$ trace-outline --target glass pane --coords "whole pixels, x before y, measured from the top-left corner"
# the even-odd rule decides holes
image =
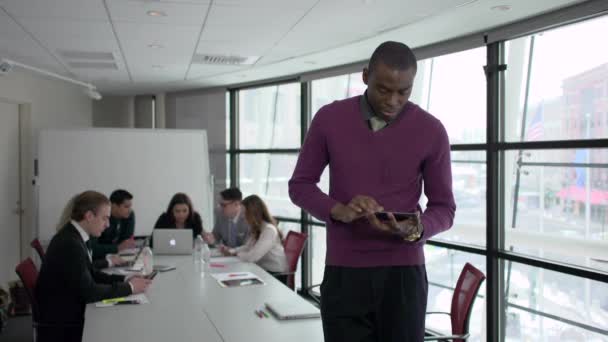
[[[271,154],[240,154],[239,175],[240,188],[244,196],[255,194],[261,197],[266,203],[269,209],[271,215],[292,218],[300,219],[300,209],[291,203],[288,194],[288,181],[295,167],[297,155]]]
[[[436,236],[436,239],[456,242],[466,244],[484,246],[486,245],[486,159],[485,152],[477,151],[454,151],[451,153],[452,165],[453,191],[457,207],[453,227],[447,231]],[[420,203],[423,210],[426,208],[427,199],[423,192]]]
[[[238,119],[239,127],[239,149],[297,148],[300,146],[300,125],[301,121],[300,100],[300,83],[291,83],[239,91],[239,115]]]
[[[337,100],[343,99],[363,94],[367,87],[362,80],[362,72],[333,77],[312,81],[311,90],[311,109],[312,117],[323,106]]]
[[[321,284],[323,277],[324,269],[325,265],[326,249],[326,227],[312,226],[311,229],[312,234],[311,238],[312,248],[312,276],[312,284],[315,285]],[[315,291],[319,292],[319,288],[315,288]]]
[[[581,37],[594,37],[600,32],[608,32],[608,15],[598,18],[510,41],[506,45],[506,59],[508,66],[506,74],[506,123],[505,132],[507,141],[559,140],[570,139],[595,139],[608,137],[608,49],[606,44],[598,44],[592,39],[581,39]]]
[[[226,92],[226,96],[225,100],[226,106],[225,118],[226,124],[226,150],[228,150],[231,148],[230,143],[230,138],[232,133],[230,129],[230,108],[231,110],[230,101],[230,92]]]
[[[485,267],[486,263],[485,256],[467,253],[434,246],[426,245],[425,248],[426,268],[429,285],[427,312],[450,312],[452,297],[459,276],[466,262],[470,263],[485,274]],[[482,283],[478,296],[473,305],[473,309],[469,324],[471,338],[467,341],[476,341],[485,340],[485,336],[481,337],[484,330],[486,318],[485,313],[485,296],[486,290],[485,283]],[[426,316],[426,326],[431,329],[448,335],[451,334],[449,316],[445,315],[432,314]]]
[[[413,91],[410,100],[441,120],[447,131],[452,144],[482,143],[486,141],[486,81],[483,67],[486,63],[486,48],[479,48],[419,61],[417,74]]]
[[[536,150],[510,151],[506,153],[505,207],[506,227],[506,248],[512,248],[518,252],[577,265],[608,271],[608,149],[565,149],[561,150]]]
[[[226,156],[226,165],[225,184],[225,188],[229,188],[231,185],[231,176],[230,178],[231,173],[230,154],[227,153]]]
[[[608,284],[516,263],[505,262],[505,298],[507,298],[506,335],[505,341],[599,341],[608,342]]]

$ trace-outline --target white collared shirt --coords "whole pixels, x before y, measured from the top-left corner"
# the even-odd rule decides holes
[[[75,227],[81,236],[82,239],[86,246],[86,242],[90,239],[89,235],[75,220],[71,220],[71,224]],[[92,263],[92,256],[91,252],[87,247],[87,251],[89,258],[89,259]]]

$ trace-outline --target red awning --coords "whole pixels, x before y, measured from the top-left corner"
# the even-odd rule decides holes
[[[587,200],[586,188],[577,186],[569,186],[571,187],[564,188],[557,193],[557,196],[563,199],[566,199],[583,202],[586,202]],[[608,205],[608,191],[591,189],[590,198],[591,204],[598,205]]]

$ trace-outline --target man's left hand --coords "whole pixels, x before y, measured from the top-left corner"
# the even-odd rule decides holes
[[[381,221],[373,214],[367,216],[368,219],[373,226],[378,229],[386,232],[398,235],[407,241],[416,241],[421,237],[423,230],[420,220],[420,214],[418,211],[416,216],[398,222],[392,213],[388,213],[389,219],[388,221]]]

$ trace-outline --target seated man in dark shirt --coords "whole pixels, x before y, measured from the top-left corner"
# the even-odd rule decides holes
[[[131,209],[132,205],[133,195],[125,190],[120,189],[115,191],[110,195],[111,209],[111,216],[109,220],[109,225],[98,238],[93,238],[92,243],[93,259],[97,260],[102,259],[109,259],[108,255],[117,253],[123,250],[136,247],[133,237],[135,228],[135,217],[134,213]],[[109,266],[112,266],[111,261]]]

